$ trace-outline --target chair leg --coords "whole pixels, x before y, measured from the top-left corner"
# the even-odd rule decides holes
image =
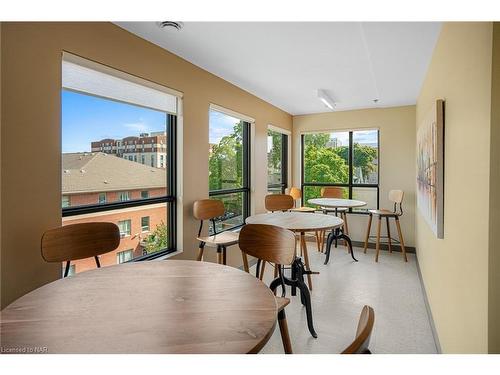
[[[317,246],[317,251],[320,252],[321,250],[320,241],[319,232],[317,231],[315,231],[315,235]]]
[[[278,276],[278,269],[279,265],[277,264],[275,264],[274,267],[274,278],[275,280]]]
[[[396,219],[396,224],[398,232],[399,239],[401,248],[405,262],[407,262],[408,261],[403,237],[402,232],[400,226],[399,218],[397,216]]]
[[[200,242],[198,250],[197,261],[201,261],[203,258],[204,248],[205,244],[202,242]]]
[[[249,269],[248,260],[246,253],[245,253],[242,251],[241,251],[243,263],[243,267],[245,272],[249,273]]]
[[[222,264],[223,263],[222,250],[220,246],[218,246],[217,249],[217,262],[218,264]]]
[[[284,312],[284,309],[278,313],[278,321],[282,340],[285,354],[293,354],[291,342],[288,329],[285,311]]]
[[[380,240],[381,224],[382,220],[381,216],[378,216],[377,234],[376,241],[376,254],[375,261],[378,262],[379,253],[380,247]]]
[[[370,212],[369,217],[369,218],[367,230],[365,239],[364,250],[365,255],[367,251],[368,241],[370,233],[372,220],[373,215]]]
[[[306,268],[307,271],[310,271],[309,261],[307,248],[305,239],[305,235],[304,232],[301,232],[300,237],[301,245],[301,249],[303,253],[304,259],[304,264]],[[312,281],[311,274],[307,274],[308,284],[309,288],[312,292]]]
[[[389,217],[386,217],[387,234],[388,238],[388,242],[389,252],[392,253],[392,248],[391,237],[390,230]]]
[[[259,279],[262,280],[263,278],[265,269],[266,261],[262,261],[262,267],[261,267]]]
[[[341,217],[344,223],[343,226],[343,232],[347,235],[348,235],[347,222],[346,214],[345,212],[341,212]],[[346,240],[344,240],[344,245],[347,249],[349,253],[349,248]]]

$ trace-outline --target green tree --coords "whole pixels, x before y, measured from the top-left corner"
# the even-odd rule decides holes
[[[239,188],[243,186],[243,123],[238,121],[233,128],[233,132],[226,136],[222,137],[218,144],[212,146],[212,150],[209,159],[209,190],[218,190],[230,188]],[[243,193],[237,193],[229,195],[217,197],[223,200],[225,207],[227,213],[237,216],[242,214],[243,198]]]
[[[268,164],[268,184],[279,183],[283,181],[281,181],[282,163],[282,134],[276,131],[268,130],[268,137],[271,137],[272,142],[272,146],[270,151],[268,152],[268,156],[267,160]]]
[[[305,145],[304,156],[304,178],[305,182],[341,183],[347,183],[349,170],[347,162],[337,153],[333,147],[326,147],[330,139],[330,134],[326,133],[317,133],[315,134],[306,134],[304,141]],[[306,206],[308,200],[320,196],[321,187],[304,187],[304,197]]]
[[[145,240],[145,249],[148,254],[163,249],[167,247],[168,243],[167,227],[163,221],[157,225],[155,229]]]
[[[376,166],[373,162],[377,157],[377,148],[371,146],[365,145],[361,145],[358,143],[354,143],[353,148],[353,167],[361,170],[363,178],[365,178],[372,172],[376,170]],[[341,146],[336,148],[335,147],[335,152],[348,163],[348,146]],[[353,181],[356,182],[364,182],[362,181]]]

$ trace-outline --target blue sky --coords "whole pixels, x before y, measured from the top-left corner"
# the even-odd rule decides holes
[[[232,133],[235,125],[241,121],[236,118],[230,116],[216,111],[210,111],[210,115],[209,138],[209,143],[219,143],[221,138]]]
[[[378,143],[377,136],[377,130],[364,130],[362,131],[355,131],[353,135],[353,143],[368,144],[372,145]],[[338,138],[343,146],[347,146],[349,143],[349,132],[337,132],[335,133],[330,133],[330,139]]]
[[[62,153],[90,151],[91,142],[107,138],[119,139],[128,136],[137,136],[142,132],[165,131],[166,114],[162,112],[77,93],[63,90],[62,94]]]

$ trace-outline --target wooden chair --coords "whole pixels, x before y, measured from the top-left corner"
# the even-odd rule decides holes
[[[42,258],[48,262],[66,262],[64,277],[67,277],[70,269],[70,261],[94,257],[97,267],[100,268],[99,255],[107,253],[116,249],[120,243],[120,231],[116,224],[108,222],[91,222],[89,223],[82,223],[63,226],[45,231],[41,239],[41,250]]]
[[[344,190],[342,187],[323,187],[320,192],[322,198],[334,198],[341,199],[343,198]],[[343,226],[343,230],[346,235],[350,235],[349,234],[347,219],[347,214],[348,208],[343,208],[341,207],[336,209],[332,208],[325,207],[321,207],[322,211],[326,213],[331,212],[335,212],[340,214],[341,218],[344,222]],[[324,240],[325,232],[323,231],[321,236],[322,244],[324,244]],[[345,246],[348,247],[346,240],[345,242]]]
[[[297,207],[297,201],[302,198],[302,194],[301,189],[300,189],[296,187],[292,187],[288,190],[288,194],[294,199],[294,207],[290,211],[294,212],[311,213],[315,213],[316,210],[314,208],[305,206]],[[318,251],[321,251],[321,247],[320,234],[318,231],[315,231],[314,234],[316,241]]]
[[[265,198],[265,206],[266,210],[271,212],[278,211],[288,211],[294,207],[294,201],[291,195],[284,194],[268,194]]]
[[[217,233],[215,219],[220,216],[224,215],[225,210],[223,202],[221,200],[211,199],[202,199],[194,202],[193,209],[193,213],[195,218],[200,221],[200,225],[197,238],[199,242],[199,248],[197,258],[198,262],[202,260],[205,246],[217,248],[217,263],[226,265],[226,247],[238,244],[239,233],[228,231]],[[215,234],[208,236],[201,236],[204,220],[210,220],[212,223],[213,233]],[[245,270],[248,270],[248,264],[246,256],[243,254],[243,263]]]
[[[261,224],[247,224],[241,229],[239,246],[244,253],[252,256],[258,259],[256,275],[259,275],[259,267],[260,261],[272,263],[276,264],[281,281],[282,291],[281,297],[276,297],[276,301],[278,308],[278,321],[285,353],[292,354],[292,348],[289,335],[286,317],[284,308],[289,304],[290,300],[285,297],[285,287],[282,266],[290,266],[294,260],[295,254],[295,234],[291,231],[276,226]]]
[[[386,238],[388,241],[389,252],[392,253],[392,241],[399,242],[405,262],[408,262],[402,233],[399,220],[399,217],[403,215],[402,204],[404,193],[402,190],[391,190],[389,193],[389,199],[394,205],[392,211],[386,209],[376,210],[369,210],[369,221],[365,239],[364,252],[366,254],[369,238],[371,238],[370,234],[372,219],[374,215],[378,217],[377,233],[376,238],[376,254],[375,261],[378,262],[380,246],[380,238]],[[389,219],[391,218],[395,219],[396,226],[398,233],[399,240],[391,238]],[[387,236],[381,237],[381,226],[382,218],[385,218],[387,229]]]
[[[356,335],[354,341],[345,349],[340,354],[371,354],[371,352],[368,348],[374,324],[375,315],[372,307],[365,305],[362,310],[359,320]]]

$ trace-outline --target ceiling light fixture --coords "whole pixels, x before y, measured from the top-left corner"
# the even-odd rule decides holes
[[[330,97],[326,91],[322,89],[318,89],[317,93],[318,95],[318,97],[329,109],[334,110],[336,105],[336,104],[332,98]]]
[[[163,29],[168,28],[173,28],[179,31],[183,28],[183,24],[182,22],[172,21],[162,21],[157,23],[159,28]]]

